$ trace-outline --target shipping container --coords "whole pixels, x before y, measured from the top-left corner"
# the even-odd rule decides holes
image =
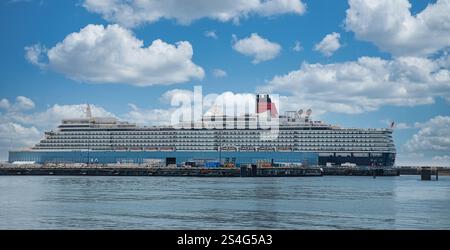
[[[205,167],[210,168],[220,167],[220,162],[206,162],[205,165]]]

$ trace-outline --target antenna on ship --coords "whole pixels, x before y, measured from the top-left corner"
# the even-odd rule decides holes
[[[393,120],[390,125],[390,127],[392,130],[395,126],[395,122]]]
[[[301,116],[303,113],[303,109],[301,109],[297,111],[298,118],[301,118]]]
[[[86,117],[90,119],[91,117],[92,119],[92,114],[90,104],[87,104],[86,111]]]
[[[305,121],[308,122],[311,120],[309,119],[312,112],[312,109],[310,108],[306,111],[305,116]]]

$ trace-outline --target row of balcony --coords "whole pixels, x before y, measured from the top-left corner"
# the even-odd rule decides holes
[[[74,131],[75,132],[67,131],[55,132],[55,134],[84,135],[123,135],[127,136],[138,135],[164,135],[162,136],[189,135],[197,136],[200,134],[208,134],[213,136],[218,134],[225,135],[235,135],[239,136],[246,135],[256,135],[265,130],[257,130],[251,131],[247,130],[222,130],[218,131],[208,130],[203,130],[201,133],[197,130],[188,130],[160,131],[156,130],[138,131],[125,131],[121,132],[103,131],[82,131],[84,132]],[[322,134],[339,134],[366,135],[377,135],[384,134],[389,135],[392,133],[378,130],[349,130],[345,129],[333,130],[286,130],[280,129],[279,133],[283,135],[288,135],[311,134],[317,135]]]
[[[371,152],[375,151],[380,152],[395,152],[395,148],[385,147],[380,147],[376,148],[372,147],[364,148],[355,147],[349,148],[342,147],[338,148],[334,147],[279,147],[275,146],[271,147],[264,146],[263,148],[254,147],[254,150],[249,147],[242,149],[238,148],[234,149],[230,148],[226,149],[226,148],[221,149],[221,151],[301,151],[324,152]],[[90,148],[75,146],[70,146],[64,147],[64,149],[73,150],[84,150],[88,149],[93,150],[120,150],[143,151],[161,151],[184,150],[188,151],[203,150],[207,150],[216,151],[219,149],[216,147],[206,146],[202,146],[178,146],[174,148],[165,148],[167,149],[152,147],[154,148],[147,148],[135,146],[136,147],[105,147],[107,146],[89,147]],[[45,149],[50,150],[55,149],[55,147],[44,147],[42,146],[33,148],[43,150]],[[58,146],[57,149],[61,149]]]

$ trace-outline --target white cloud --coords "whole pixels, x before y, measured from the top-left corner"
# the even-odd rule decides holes
[[[36,44],[34,45],[25,47],[25,57],[30,63],[35,65],[38,66],[43,69],[46,67],[46,63],[42,62],[45,58],[43,58],[46,53],[47,53],[47,49],[41,45],[40,44]]]
[[[179,104],[186,100],[193,101],[193,92],[189,90],[179,89],[173,89],[164,93],[160,98],[160,102],[170,106],[166,108],[143,108],[131,103],[128,105],[131,109],[130,111],[123,115],[124,120],[142,125],[171,125],[171,117],[174,111],[180,107],[171,106],[172,102]]]
[[[427,165],[450,166],[450,157],[447,152],[450,152],[450,116],[436,116],[425,122],[416,123],[414,127],[419,129],[406,143],[399,148],[397,165]]]
[[[11,122],[4,123],[0,123],[0,159],[6,160],[9,150],[19,149],[25,147],[29,147],[35,144],[43,136],[36,127],[32,126],[28,127],[23,126],[19,124]]]
[[[247,113],[255,113],[256,107],[256,100],[255,94],[247,93],[235,93],[228,91],[218,94],[210,94],[205,97],[206,101],[204,103],[204,113],[209,114],[224,114],[233,116],[234,115],[243,115]]]
[[[396,129],[408,129],[412,128],[409,124],[400,122],[401,123],[397,123],[395,126]]]
[[[294,48],[293,46],[293,51],[299,52],[303,50],[303,47],[302,47],[300,42],[299,41],[295,41]]]
[[[0,100],[0,108],[5,110],[8,112],[14,112],[19,111],[32,109],[35,107],[35,103],[30,99],[26,97],[22,96],[17,96],[15,102],[11,104],[11,103],[8,99],[4,98]]]
[[[450,117],[446,116],[437,116],[426,122],[417,124],[416,127],[419,127],[420,129],[417,133],[413,135],[411,139],[404,145],[406,151],[411,152],[422,152],[433,151],[450,152]]]
[[[371,42],[384,51],[389,52],[397,56],[422,56],[429,55],[446,48],[450,47],[450,0],[437,0],[435,4],[430,4],[423,10],[419,13],[413,16],[410,11],[411,5],[408,0],[374,0],[370,1],[362,0],[349,0],[350,7],[346,12],[345,26],[348,31],[353,31],[358,39]]]
[[[31,145],[36,142],[36,138],[40,139],[41,135],[35,126],[25,127],[16,123],[10,122],[8,123],[4,123],[0,124],[0,141],[1,139],[0,145],[5,146],[19,145],[20,146]]]
[[[133,27],[142,24],[155,22],[161,19],[173,19],[182,24],[188,24],[195,20],[203,18],[208,18],[224,22],[231,21],[237,23],[241,19],[250,15],[269,16],[284,14],[304,14],[306,6],[299,0],[237,0],[227,1],[221,0],[217,1],[207,0],[198,0],[194,1],[176,0],[167,1],[149,0],[145,1],[139,0],[85,0],[83,5],[88,11],[100,14],[105,19],[111,22],[120,24],[127,27]]]
[[[434,156],[432,159],[432,160],[440,162],[444,162],[446,166],[449,166],[450,164],[450,157],[449,155],[445,155],[443,156]]]
[[[237,110],[247,110],[250,114],[255,112],[256,103],[255,98],[256,98],[255,94],[247,93],[234,93],[230,91],[227,91],[222,93],[210,93],[203,96],[203,113],[211,112],[214,110],[222,112],[226,112],[231,113],[236,105]],[[179,103],[183,100],[193,100],[194,95],[193,91],[182,89],[174,89],[164,93],[161,98],[161,102],[168,104],[170,104],[172,99],[175,103]],[[225,104],[230,105],[225,108]]]
[[[315,45],[314,50],[319,51],[324,55],[328,57],[334,54],[341,46],[339,39],[340,39],[340,34],[335,32],[328,34],[323,38],[321,42]]]
[[[22,96],[18,96],[16,99],[16,104],[15,104],[17,108],[18,109],[22,110],[26,110],[34,108],[35,106],[34,102],[30,99],[26,97]]]
[[[279,54],[281,50],[281,46],[278,44],[270,41],[260,36],[256,33],[252,33],[249,37],[238,40],[233,36],[234,41],[233,48],[236,51],[247,56],[253,57],[252,63],[255,64],[275,58]]]
[[[399,151],[396,156],[396,165],[399,166],[439,166],[450,167],[450,156],[446,155],[441,155],[431,156],[421,153],[409,153],[403,152],[399,153]]]
[[[436,156],[432,157],[431,161],[427,164],[429,165],[436,166],[450,167],[450,156],[448,155],[444,155],[440,156]]]
[[[401,130],[414,128],[414,126],[404,122],[399,122],[395,120],[389,119],[384,119],[379,122],[383,123],[386,127],[390,127],[393,121],[394,123],[394,128],[397,130]]]
[[[4,98],[0,100],[0,108],[3,109],[9,109],[11,105],[9,101],[6,99]]]
[[[208,31],[207,31],[204,33],[205,37],[213,38],[214,39],[218,39],[218,37],[216,31],[212,30]]]
[[[227,72],[221,69],[213,69],[213,75],[218,78],[225,77],[227,76]]]
[[[8,155],[8,151],[32,146],[35,143],[40,139],[42,135],[39,131],[35,126],[24,126],[16,122],[10,121],[9,117],[5,114],[0,113],[0,161],[6,160]]]
[[[386,60],[374,57],[362,57],[355,61],[327,64],[315,64],[303,63],[299,69],[280,76],[276,76],[265,85],[260,87],[258,91],[276,93],[288,95],[283,103],[296,104],[300,103],[312,107],[317,111],[322,112],[359,113],[376,110],[382,105],[413,106],[424,104],[431,104],[437,96],[450,98],[450,71],[441,65],[440,60],[410,57],[403,57],[390,60]]]
[[[170,125],[170,119],[172,111],[171,109],[143,109],[138,107],[134,104],[128,104],[131,110],[124,115],[124,120],[138,124],[145,125]]]
[[[155,40],[147,47],[143,46],[143,41],[138,39],[129,31],[117,25],[109,25],[105,27],[101,25],[89,25],[77,32],[70,34],[61,42],[46,51],[44,55],[48,58],[48,64],[37,60],[37,53],[44,53],[35,46],[27,47],[27,57],[30,62],[63,74],[72,79],[79,81],[95,83],[122,83],[140,86],[146,86],[160,84],[169,84],[185,82],[195,79],[202,79],[204,75],[204,70],[192,62],[193,50],[191,44],[186,41],[177,42],[174,46],[159,39]]]
[[[161,100],[163,103],[170,104],[173,99],[176,102],[180,101],[184,99],[192,99],[193,97],[193,92],[189,90],[179,89],[173,89],[166,92],[161,96]]]

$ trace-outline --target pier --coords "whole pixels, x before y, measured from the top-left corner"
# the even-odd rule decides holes
[[[432,175],[433,175],[438,177],[439,175],[446,176],[450,176],[450,167],[434,166],[399,166],[395,169],[399,169],[400,175],[422,175],[422,173],[424,173],[428,171],[430,171],[430,179]]]
[[[394,168],[385,169],[379,168],[374,169],[365,167],[331,167],[309,166],[262,166],[251,164],[243,164],[238,167],[218,166],[220,167],[186,167],[166,166],[142,164],[68,164],[12,164],[6,163],[0,165],[0,175],[57,175],[80,176],[186,176],[209,177],[297,177],[301,176],[308,177],[333,176],[368,176],[372,177],[381,176],[398,176],[403,172],[398,169]],[[420,175],[420,172],[415,173]]]
[[[320,168],[314,167],[270,167],[260,168],[255,166],[235,168],[225,167],[206,168],[204,167],[160,167],[136,165],[129,164],[112,166],[110,165],[93,165],[95,164],[85,165],[62,164],[54,165],[24,165],[2,164],[0,167],[0,175],[55,175],[78,176],[180,176],[203,177],[271,177],[275,176],[282,177],[305,176],[322,176],[323,174]]]
[[[313,177],[316,176],[323,176],[323,172],[321,168],[315,167],[266,167],[262,168],[255,165],[247,165],[245,166],[241,166],[239,172],[241,177],[269,177],[284,176],[288,177],[309,176]]]
[[[167,166],[147,164],[77,164],[73,163],[47,164],[22,164],[0,163],[0,175],[43,175],[96,176],[178,176],[219,177],[272,177],[276,176],[280,177],[311,176],[366,176],[375,178],[381,176],[419,175],[422,180],[438,180],[438,176],[450,176],[450,168],[440,167],[418,166],[404,166],[392,168],[350,167],[296,166],[263,166],[251,164],[242,164],[236,167],[223,166],[211,167],[185,167]]]
[[[401,173],[397,170],[399,169],[391,168],[370,168],[366,167],[362,168],[354,167],[324,167],[323,170],[323,174],[325,175],[336,176],[374,176],[372,177],[381,176],[399,176],[400,174]]]

